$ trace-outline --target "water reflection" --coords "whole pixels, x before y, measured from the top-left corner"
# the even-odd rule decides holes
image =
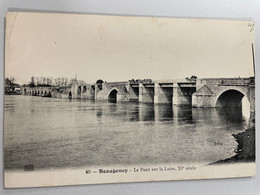
[[[127,121],[157,121],[162,122],[166,121],[176,123],[199,123],[204,122],[209,124],[222,123],[222,122],[229,123],[239,123],[244,122],[249,119],[245,116],[241,107],[235,108],[202,108],[182,107],[169,104],[139,104],[131,103],[133,104],[108,103],[100,103],[95,105],[94,109],[97,117],[101,119],[103,114],[107,117],[118,117],[122,120]],[[85,111],[86,106],[82,107],[81,105],[80,110]]]
[[[36,168],[70,167],[90,165],[102,165],[160,163],[197,162],[206,164],[233,156],[237,144],[231,134],[248,128],[251,124],[245,118],[241,108],[202,108],[180,107],[169,104],[156,105],[152,104],[98,102],[79,100],[57,99],[23,96],[7,96],[5,100],[5,134],[4,138],[5,158],[5,167],[11,169],[19,169],[24,165],[34,163]]]
[[[168,104],[164,104],[160,105],[156,104],[155,106],[154,104],[154,112],[155,118],[153,118],[157,121],[172,121],[173,119],[173,109],[172,105]]]
[[[154,111],[154,106],[151,104],[139,104],[139,121],[154,121],[155,112]]]

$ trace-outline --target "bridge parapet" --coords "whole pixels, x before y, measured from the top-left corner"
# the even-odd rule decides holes
[[[200,89],[203,85],[216,86],[226,85],[226,86],[230,85],[231,86],[241,86],[248,85],[252,82],[250,78],[203,78],[201,79],[197,79],[196,85],[197,89]]]

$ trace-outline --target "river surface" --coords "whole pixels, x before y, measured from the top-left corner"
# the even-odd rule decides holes
[[[63,99],[47,98],[31,96],[24,96],[6,95],[5,99],[4,140],[4,161],[6,170],[23,170],[25,165],[33,165],[35,169],[69,168],[71,167],[115,165],[129,166],[133,165],[191,163],[208,164],[219,160],[228,158],[234,155],[237,144],[232,134],[241,132],[251,126],[248,117],[238,108],[226,109],[179,107],[167,104],[163,105],[128,103],[113,103]]]

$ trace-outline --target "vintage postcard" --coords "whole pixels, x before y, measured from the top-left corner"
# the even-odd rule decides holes
[[[107,183],[176,180],[246,177],[255,176],[255,99],[254,42],[255,33],[253,21],[173,18],[49,13],[8,12],[6,17],[5,50],[4,140],[4,179],[6,188],[15,188]]]

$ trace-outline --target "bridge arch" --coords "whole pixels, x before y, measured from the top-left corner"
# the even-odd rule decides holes
[[[231,88],[229,89],[225,89],[219,92],[216,97],[214,104],[215,107],[242,107],[242,99],[245,98],[246,98],[246,102],[247,100],[249,104],[250,103],[246,92],[243,90],[235,88]]]
[[[72,99],[72,92],[70,90],[69,93],[68,98],[71,99]]]
[[[117,97],[119,90],[117,88],[113,88],[109,91],[108,95],[109,93],[108,97],[108,101],[111,103],[116,103],[117,101]]]
[[[96,84],[102,84],[104,81],[100,79],[96,81]]]

